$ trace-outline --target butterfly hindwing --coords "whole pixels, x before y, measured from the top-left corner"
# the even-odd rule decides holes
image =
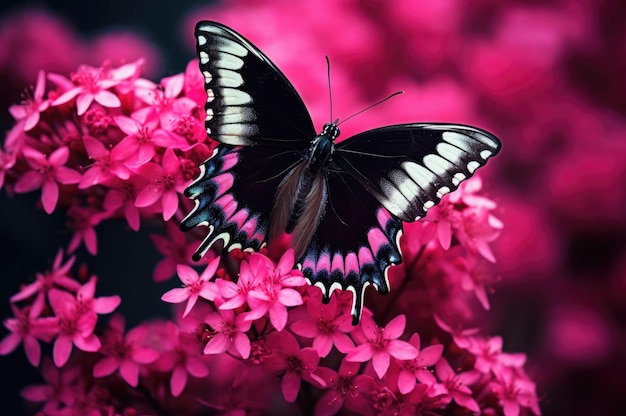
[[[348,172],[384,206],[396,217],[402,221],[411,222],[425,215],[426,211],[440,201],[442,196],[456,189],[462,181],[472,176],[476,169],[484,165],[488,159],[498,153],[500,146],[499,140],[491,134],[483,130],[469,126],[438,123],[429,124],[421,123],[388,126],[364,132],[337,144],[333,159],[338,168]]]
[[[195,32],[201,71],[204,77],[207,96],[205,125],[209,136],[219,142],[234,145],[264,145],[307,149],[311,139],[316,134],[309,114],[302,100],[286,77],[262,52],[243,37],[227,27],[215,22],[201,21],[196,25]]]
[[[186,196],[196,201],[196,206],[181,223],[181,229],[187,231],[199,225],[205,225],[210,229],[194,256],[197,261],[216,240],[224,241],[224,248],[230,250],[237,248],[258,250],[266,242],[273,197],[283,177],[293,166],[299,162],[300,156],[299,152],[286,150],[278,151],[274,148],[261,146],[252,147],[221,145],[215,150],[214,155],[201,165],[201,175],[185,191]]]

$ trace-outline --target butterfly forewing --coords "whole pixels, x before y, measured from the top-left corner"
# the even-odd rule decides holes
[[[311,119],[303,102],[289,81],[265,55],[242,36],[217,22],[201,21],[196,25],[195,32],[200,69],[204,77],[207,96],[205,125],[209,136],[220,142],[233,145],[264,145],[306,149],[315,133]]]
[[[439,202],[442,196],[456,189],[461,182],[473,175],[477,168],[483,166],[489,158],[498,153],[500,146],[499,140],[491,134],[481,129],[462,125],[446,124],[425,124],[421,123],[389,126],[364,132],[338,144],[333,159],[334,163],[341,169],[349,173],[383,205],[396,217],[404,221],[410,222],[424,216],[427,210]]]

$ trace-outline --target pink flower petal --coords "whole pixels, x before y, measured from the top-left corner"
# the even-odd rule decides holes
[[[233,344],[238,353],[240,354],[243,359],[247,359],[249,357],[251,349],[251,345],[250,340],[247,335],[241,332],[237,332],[234,336]]]
[[[389,367],[390,362],[390,358],[389,354],[385,351],[378,351],[373,354],[372,359],[372,365],[374,370],[380,379],[382,379],[386,372]]]
[[[98,378],[107,376],[112,374],[119,368],[119,363],[117,359],[110,356],[108,356],[103,358],[94,365],[93,373],[94,377]]]
[[[21,341],[21,338],[18,333],[12,332],[5,337],[0,343],[0,355],[7,355],[14,351],[19,345]]]
[[[231,343],[230,338],[222,333],[219,333],[213,337],[207,344],[204,349],[204,354],[219,354],[225,352],[229,347]]]
[[[351,351],[346,355],[346,360],[353,362],[364,362],[369,360],[373,357],[373,352],[372,348],[370,344],[361,344]]]
[[[198,378],[202,378],[208,376],[209,371],[205,364],[200,357],[192,356],[187,356],[187,360],[185,366],[188,373]]]
[[[390,355],[397,359],[404,360],[410,360],[416,358],[418,355],[418,350],[407,342],[398,340],[390,340],[387,345],[387,350]]]
[[[120,374],[122,377],[130,386],[135,387],[138,385],[139,372],[139,368],[137,364],[130,360],[123,360],[120,366]]]
[[[70,337],[66,335],[59,335],[54,343],[53,352],[53,357],[54,363],[57,367],[61,367],[68,361],[72,348],[72,341]]]
[[[38,366],[41,358],[41,347],[37,339],[33,336],[26,336],[24,339],[24,348],[27,358],[32,365],[36,367]]]
[[[300,377],[294,372],[289,371],[285,374],[282,379],[281,384],[283,395],[286,401],[291,403],[295,402],[299,392],[301,381]]]
[[[76,347],[84,351],[93,352],[97,351],[101,348],[101,343],[98,337],[93,334],[87,336],[77,335],[72,339]]]
[[[399,391],[403,394],[407,394],[411,392],[415,388],[416,382],[416,378],[414,374],[406,370],[402,370],[398,376],[398,387]]]
[[[405,315],[398,315],[385,326],[384,331],[384,335],[386,339],[396,339],[401,336],[404,331],[406,324],[406,319]]]
[[[102,106],[112,108],[116,108],[121,106],[121,101],[116,95],[109,91],[102,90],[95,94],[95,101],[102,105]]]
[[[76,101],[77,109],[77,115],[81,116],[85,113],[93,101],[95,96],[91,93],[84,93],[79,95],[78,96]]]
[[[170,386],[172,394],[175,397],[179,396],[185,388],[187,381],[187,373],[183,367],[177,366],[173,370],[170,381]]]

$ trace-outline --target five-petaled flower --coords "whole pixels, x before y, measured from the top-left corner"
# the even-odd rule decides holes
[[[400,360],[411,360],[417,357],[418,351],[414,346],[407,342],[398,339],[404,331],[406,323],[406,319],[404,315],[399,315],[392,320],[383,328],[378,327],[370,316],[363,316],[360,327],[360,333],[355,333],[355,340],[360,343],[356,348],[347,354],[346,360],[354,362],[364,362],[371,359],[373,368],[379,378],[383,377],[390,366],[390,356]]]
[[[172,303],[179,303],[187,301],[185,309],[183,313],[183,318],[187,315],[200,297],[207,300],[212,301],[218,293],[217,288],[214,282],[209,281],[215,275],[221,259],[217,257],[210,261],[206,268],[200,275],[191,267],[184,265],[177,265],[177,272],[181,281],[185,285],[181,288],[174,288],[167,292],[162,296],[162,300]]]

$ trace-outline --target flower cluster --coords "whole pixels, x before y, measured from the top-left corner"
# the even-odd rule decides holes
[[[50,271],[39,274],[9,299],[14,316],[3,320],[8,332],[0,342],[0,355],[10,354],[22,343],[29,362],[40,369],[45,384],[25,387],[21,396],[39,406],[43,414],[134,414],[279,413],[328,415],[350,413],[365,414],[540,414],[535,383],[526,371],[526,355],[503,352],[504,339],[473,329],[483,312],[491,307],[488,294],[496,281],[493,268],[499,267],[501,237],[511,226],[499,200],[484,197],[481,177],[472,178],[430,211],[424,220],[406,225],[401,242],[404,263],[390,269],[391,295],[369,292],[360,325],[351,326],[351,293],[336,291],[326,305],[318,288],[309,286],[296,268],[293,251],[249,253],[209,251],[200,264],[190,261],[198,236],[182,233],[177,225],[190,206],[181,194],[216,145],[206,134],[203,124],[205,94],[196,61],[190,62],[185,72],[169,76],[156,83],[143,77],[142,59],[120,65],[81,65],[68,75],[44,69],[37,74],[36,83],[23,102],[9,108],[15,121],[0,151],[0,185],[9,195],[38,191],[42,211],[66,213],[72,238],[56,257]],[[442,76],[455,53],[461,25],[461,11],[447,1],[416,13],[410,1],[397,1],[382,10],[351,0],[326,5],[349,36],[336,37],[336,27],[317,2],[307,1],[287,5],[236,0],[224,7],[192,12],[186,30],[198,19],[207,17],[232,25],[262,47],[284,70],[302,94],[315,120],[325,120],[328,107],[324,62],[304,64],[296,50],[307,44],[319,58],[329,52],[333,68],[334,105],[349,115],[398,85],[416,99],[413,106],[397,98],[342,127],[343,137],[355,131],[390,123],[426,119],[498,125],[497,120],[478,117],[478,98],[497,104],[494,114],[507,111],[502,95],[510,83],[489,76],[486,63],[480,72],[468,67],[455,76]],[[114,313],[104,325],[98,315],[114,312],[125,294],[95,298],[96,278],[73,265],[80,246],[96,256],[99,229],[114,220],[125,222],[130,230],[145,231],[147,222],[162,229],[150,237],[162,260],[154,267],[153,280],[161,283],[177,275],[181,285],[162,294],[162,301],[174,304],[175,319],[145,321],[127,329],[130,318]],[[476,38],[469,45],[474,64],[489,60],[489,51]],[[552,61],[537,61],[534,66],[514,66],[521,78],[538,66],[555,65]],[[257,25],[259,13],[280,25]],[[509,50],[511,36],[499,35],[502,50]],[[505,91],[522,105],[526,103],[519,91]],[[561,181],[553,187],[567,197],[568,189]],[[509,17],[508,24],[524,25],[525,19]],[[471,90],[458,79],[475,80]],[[355,68],[350,59],[369,62]],[[278,26],[291,36],[278,36]]]

